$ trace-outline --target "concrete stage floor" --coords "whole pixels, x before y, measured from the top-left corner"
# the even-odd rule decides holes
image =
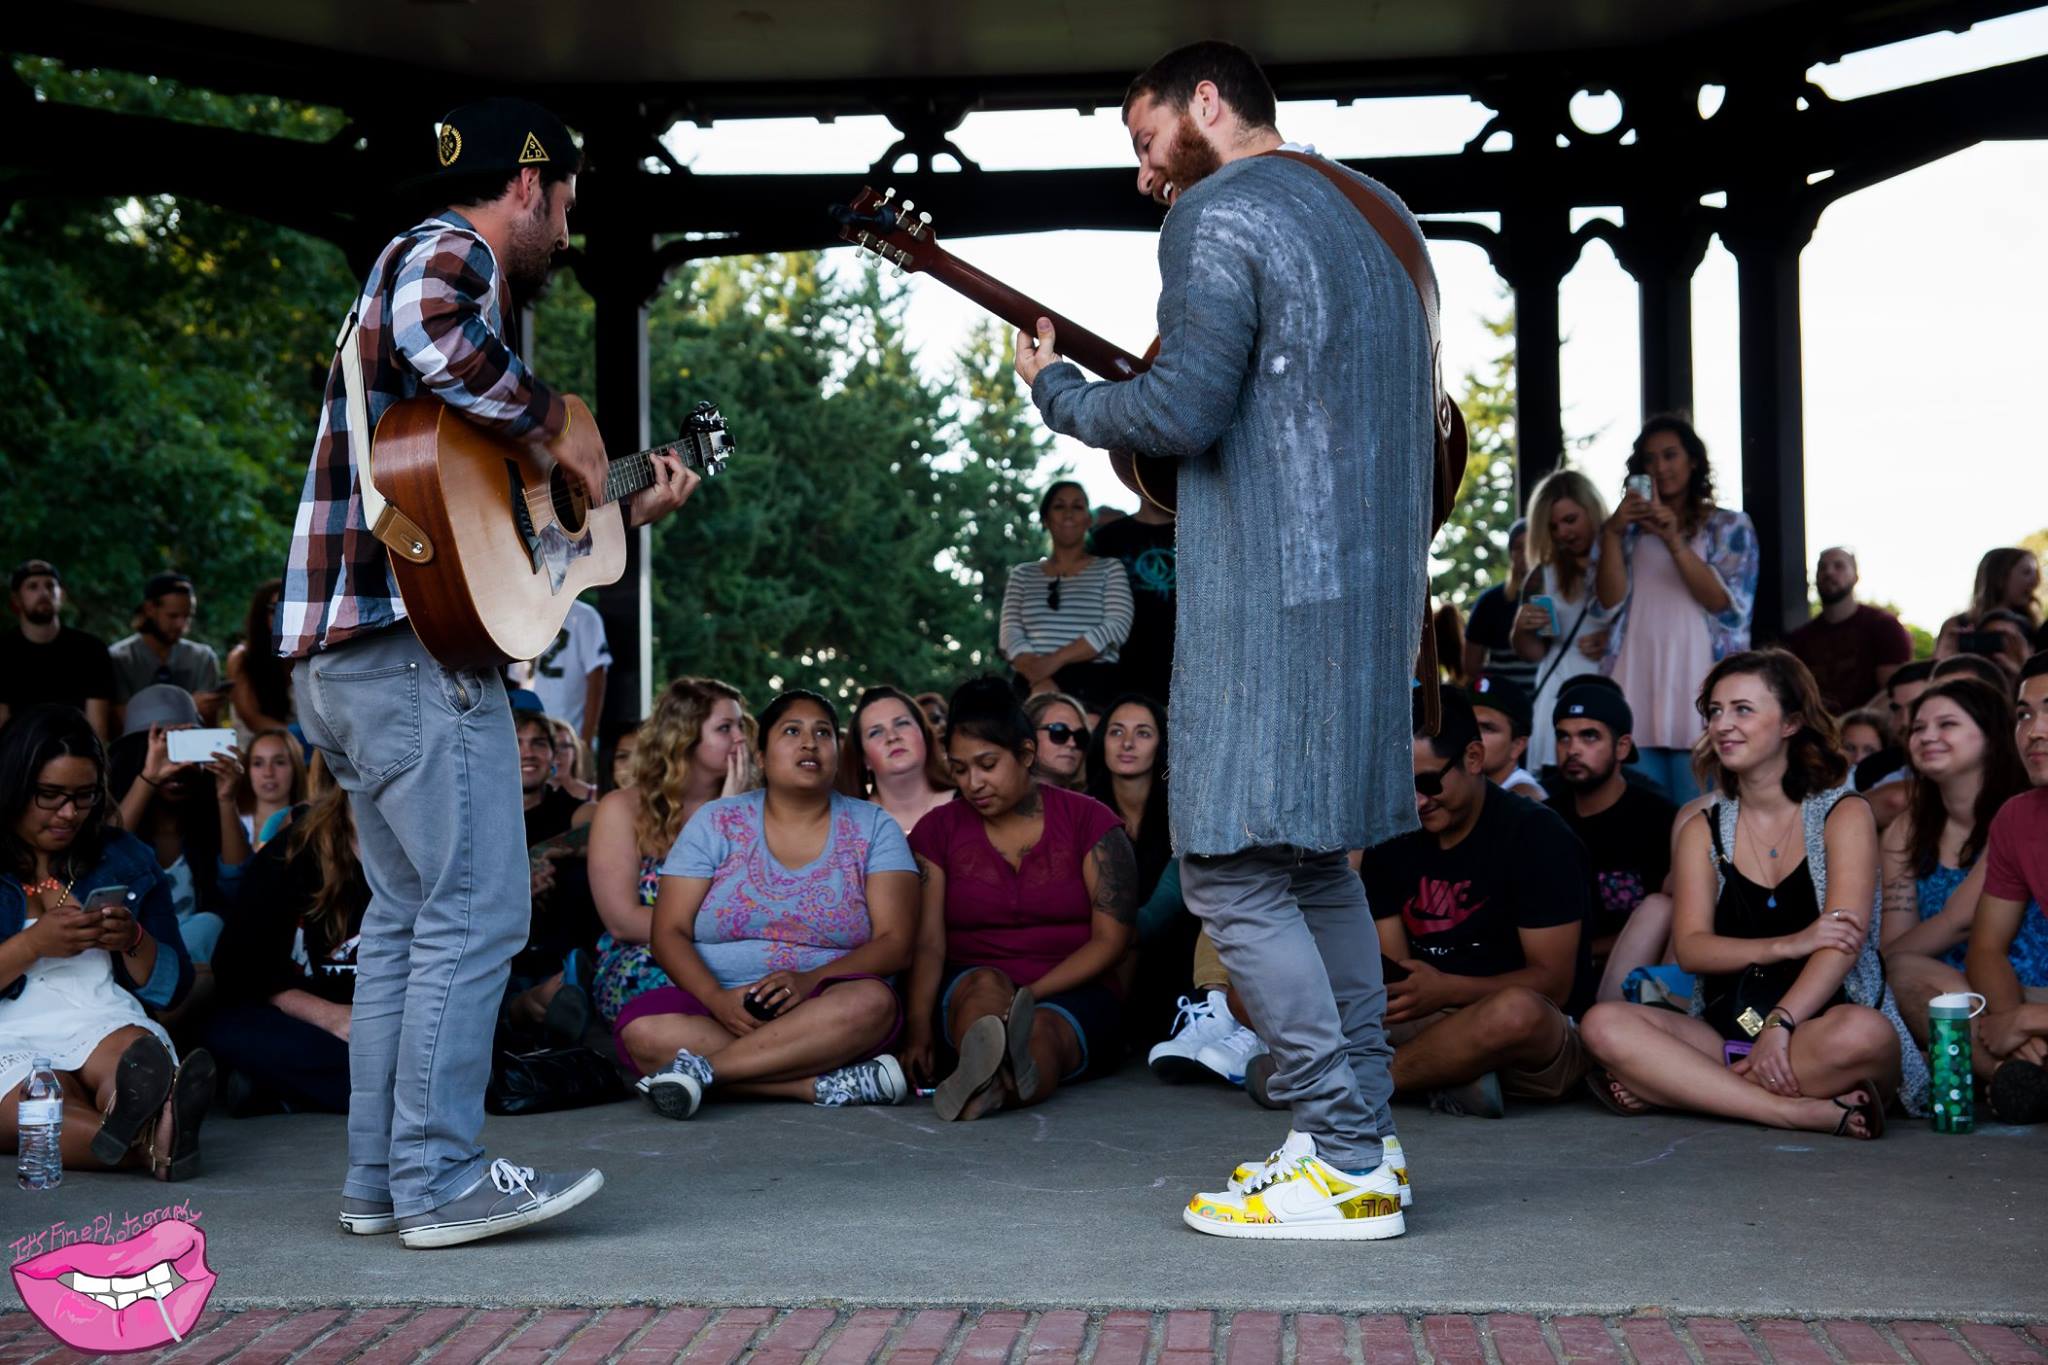
[[[1901,1119],[1872,1144],[1679,1117],[1619,1120],[1588,1103],[1524,1107],[1493,1123],[1396,1109],[1418,1194],[1405,1238],[1372,1244],[1231,1243],[1183,1230],[1178,1209],[1195,1187],[1217,1188],[1236,1158],[1261,1156],[1283,1135],[1286,1120],[1221,1087],[1164,1088],[1137,1067],[1039,1107],[966,1126],[937,1123],[927,1104],[834,1112],[792,1105],[712,1102],[690,1123],[663,1121],[637,1100],[590,1110],[488,1123],[489,1150],[529,1165],[599,1165],[608,1185],[594,1201],[542,1228],[451,1251],[403,1252],[394,1239],[345,1237],[333,1223],[344,1162],[342,1120],[318,1115],[208,1122],[205,1176],[174,1187],[133,1175],[70,1175],[55,1194],[0,1193],[0,1246],[61,1220],[74,1227],[188,1201],[207,1233],[218,1308],[398,1303],[477,1307],[656,1303],[1216,1308],[1356,1313],[1485,1312],[1624,1314],[1649,1305],[1689,1315],[2024,1320],[2048,1311],[2048,1131],[1991,1126],[1958,1138]]]

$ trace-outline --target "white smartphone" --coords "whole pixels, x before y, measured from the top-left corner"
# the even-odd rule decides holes
[[[168,758],[174,763],[206,763],[216,755],[235,747],[236,733],[228,728],[174,730],[167,733]]]

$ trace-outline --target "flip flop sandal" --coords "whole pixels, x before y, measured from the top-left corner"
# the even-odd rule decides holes
[[[1884,1104],[1876,1082],[1865,1078],[1850,1089],[1849,1093],[1862,1092],[1865,1098],[1860,1104],[1849,1104],[1840,1097],[1832,1097],[1831,1102],[1844,1112],[1833,1133],[1834,1136],[1863,1140],[1874,1140],[1884,1135]],[[1862,1136],[1849,1131],[1849,1123],[1859,1115],[1864,1118],[1866,1131]]]
[[[152,1035],[135,1040],[122,1054],[117,1063],[114,1099],[90,1145],[91,1154],[108,1168],[119,1165],[143,1133],[146,1126],[154,1123],[173,1087],[176,1063],[159,1038]]]
[[[1587,1073],[1584,1084],[1593,1097],[1612,1113],[1625,1118],[1642,1118],[1653,1112],[1653,1106],[1631,1109],[1621,1104],[1615,1097],[1612,1090],[1613,1080],[1611,1073],[1604,1069],[1597,1068]]]
[[[1001,1106],[1004,1097],[999,1078],[1008,1055],[1003,1019],[990,1015],[977,1020],[965,1031],[958,1046],[959,1062],[955,1070],[937,1086],[933,1096],[934,1109],[943,1121],[972,1121]]]
[[[1035,1059],[1030,1048],[1036,1005],[1035,999],[1030,989],[1020,988],[1014,996],[1004,1018],[1007,1058],[1011,1083],[1020,1100],[1032,1097],[1038,1091],[1040,1079]]]
[[[216,1077],[216,1066],[209,1053],[200,1048],[189,1054],[178,1070],[170,1093],[171,1129],[168,1151],[158,1147],[153,1126],[148,1144],[151,1173],[160,1181],[182,1181],[202,1173],[196,1134],[213,1099]]]

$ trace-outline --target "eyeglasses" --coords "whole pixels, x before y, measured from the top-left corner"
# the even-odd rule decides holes
[[[76,790],[57,787],[38,786],[32,795],[37,808],[49,812],[56,812],[69,805],[80,811],[89,811],[98,805],[100,798],[99,788]]]
[[[1085,727],[1073,727],[1063,723],[1053,723],[1037,727],[1056,745],[1076,744],[1084,746],[1089,742],[1089,733]]]
[[[1442,767],[1434,772],[1419,773],[1414,776],[1415,791],[1422,796],[1433,798],[1442,795],[1445,777],[1461,761],[1458,756],[1444,762]]]
[[[1047,595],[1047,605],[1050,610],[1056,611],[1060,610],[1060,579],[1054,578],[1049,581]]]

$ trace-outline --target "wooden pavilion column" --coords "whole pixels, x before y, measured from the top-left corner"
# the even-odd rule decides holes
[[[1561,389],[1559,288],[1580,250],[1568,229],[1568,214],[1562,207],[1524,203],[1503,213],[1500,248],[1493,254],[1495,267],[1513,290],[1515,317],[1517,507],[1523,506],[1536,483],[1558,466],[1563,456]]]
[[[1709,240],[1706,233],[1680,213],[1630,205],[1617,257],[1637,283],[1639,294],[1639,335],[1641,411],[1644,418],[1663,412],[1692,413],[1694,401],[1694,374],[1692,284]]]

